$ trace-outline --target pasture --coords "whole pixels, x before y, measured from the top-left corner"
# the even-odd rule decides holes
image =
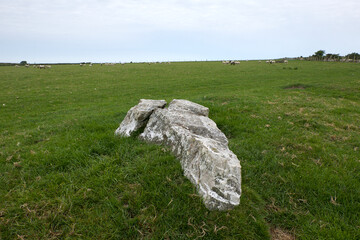
[[[269,64],[250,61],[231,66],[216,62],[185,62],[166,64],[131,64],[108,66],[55,65],[49,69],[0,67],[0,239],[256,239],[360,239],[360,64],[352,63],[291,61],[287,64]],[[114,137],[114,132],[130,108],[142,98],[153,99],[187,99],[210,108],[210,116],[229,139],[229,147],[239,158],[242,168],[242,193],[240,206],[225,212],[209,211],[204,207],[193,186],[182,174],[180,163],[165,147],[142,142],[135,137],[127,138]]]

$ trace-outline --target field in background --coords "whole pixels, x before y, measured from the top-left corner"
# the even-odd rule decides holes
[[[360,239],[360,64],[292,61],[287,64],[269,64],[250,61],[233,66],[212,62],[203,62],[160,64],[130,64],[110,66],[54,66],[48,69],[0,67],[0,239],[196,239],[268,239],[272,237],[282,239]],[[114,132],[130,108],[142,98],[155,99],[187,99],[210,108],[210,116],[229,139],[229,148],[239,157],[242,168],[242,193],[240,205],[233,210],[225,212],[207,211],[190,182],[182,176],[181,164],[163,147],[142,142],[135,137],[127,138],[114,138]]]

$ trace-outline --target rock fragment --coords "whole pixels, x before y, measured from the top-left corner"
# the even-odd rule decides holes
[[[127,136],[128,137],[134,132],[141,128],[141,127],[145,126],[149,117],[155,109],[160,108],[164,108],[166,104],[166,100],[157,100],[141,99],[138,105],[135,106],[130,109],[118,128],[115,132],[115,135]]]

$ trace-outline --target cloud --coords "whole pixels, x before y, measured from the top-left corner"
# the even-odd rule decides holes
[[[275,49],[294,49],[291,43],[309,45],[313,42],[315,47],[322,42],[326,41],[330,47],[341,43],[340,36],[348,36],[359,39],[360,35],[356,29],[360,22],[358,11],[360,7],[360,2],[356,0],[320,0],[314,1],[274,0],[270,1],[264,0],[164,0],[153,1],[145,0],[118,1],[114,0],[56,0],[52,1],[36,0],[29,1],[23,0],[0,0],[0,33],[2,37],[0,43],[10,49],[14,48],[15,39],[23,39],[33,44],[48,44],[49,46],[72,47],[75,51],[82,46],[88,47],[88,52],[97,49],[107,49],[111,46],[121,52],[139,49],[145,52],[154,52],[152,48],[177,54],[176,48],[191,51],[198,49],[206,49],[215,53],[222,51],[240,53],[239,47],[251,46],[257,51],[270,52],[265,47],[272,43],[271,47]],[[198,50],[200,55],[207,51]],[[349,45],[354,47],[355,43]]]

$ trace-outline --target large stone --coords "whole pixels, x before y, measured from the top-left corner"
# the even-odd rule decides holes
[[[140,138],[147,141],[168,145],[173,153],[179,158],[185,175],[197,188],[198,192],[203,198],[206,208],[213,210],[225,210],[230,209],[239,204],[241,192],[241,170],[240,163],[236,156],[228,147],[228,141],[225,135],[220,131],[212,120],[208,118],[208,108],[186,100],[173,100],[166,109],[157,109],[152,113],[148,122]]]
[[[115,135],[128,136],[132,133],[145,126],[148,120],[150,115],[152,114],[154,110],[160,108],[164,108],[166,104],[166,100],[155,100],[141,99],[138,105],[135,106],[130,109],[118,128],[115,132]]]

